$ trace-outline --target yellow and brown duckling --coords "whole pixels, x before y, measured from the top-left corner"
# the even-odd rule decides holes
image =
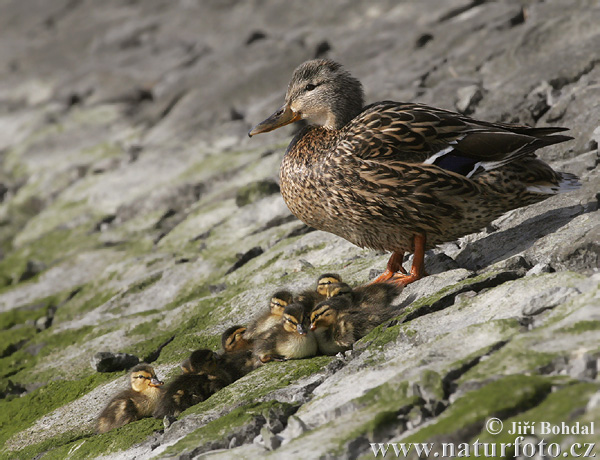
[[[222,333],[221,340],[222,348],[224,352],[232,352],[251,349],[252,347],[251,341],[244,336],[244,335],[247,330],[247,326],[236,325],[229,328]]]
[[[424,254],[426,250],[481,229],[509,210],[541,201],[556,194],[576,189],[580,186],[577,176],[554,170],[533,154],[538,149],[573,139],[556,133],[567,130],[559,127],[536,127],[481,121],[453,112],[420,104],[385,101],[365,106],[362,85],[335,61],[318,59],[303,63],[294,72],[282,107],[250,131],[249,136],[270,131],[302,119],[309,123],[292,140],[283,159],[280,171],[281,193],[291,212],[311,227],[333,233],[361,247],[392,252],[385,272],[374,281],[406,285],[424,276]],[[415,253],[410,273],[405,272],[401,264],[405,252]]]
[[[178,376],[166,386],[164,393],[152,415],[157,418],[168,416],[177,416],[186,409],[206,399],[216,392],[230,383],[231,378],[229,374],[219,369],[217,354],[211,350],[201,349],[195,351],[181,363],[182,374]]]
[[[342,279],[340,275],[331,273],[325,273],[327,274],[320,275],[317,281],[315,290],[310,289],[302,292],[296,296],[296,301],[302,302],[309,311],[318,303],[329,297],[328,293],[330,289],[330,286],[342,283]]]
[[[97,421],[96,430],[99,433],[104,433],[108,431],[125,425],[129,423],[152,415],[163,393],[162,382],[157,379],[154,369],[150,366],[146,364],[138,364],[130,371],[130,388],[120,393],[111,400],[103,410],[99,416]]]
[[[299,302],[294,302],[285,308],[281,321],[270,330],[256,338],[254,345],[254,353],[259,360],[263,363],[273,360],[281,360],[310,357],[316,355],[317,351],[317,343],[313,333],[309,328],[309,311],[303,303]]]
[[[293,302],[293,297],[292,293],[286,290],[280,290],[273,294],[269,303],[269,310],[265,312],[257,318],[249,325],[241,338],[245,341],[250,343],[257,337],[272,329],[274,327],[281,322],[282,315],[286,307]]]
[[[389,305],[395,296],[392,291],[381,290],[370,295],[359,294],[353,299],[352,292],[340,295],[335,295],[315,306],[310,315],[310,329],[314,332],[320,353],[327,355],[333,355],[350,349],[354,343],[375,327],[394,316],[397,312]]]
[[[181,365],[183,373],[166,386],[164,395],[159,402],[153,416],[159,418],[166,416],[177,416],[186,409],[205,400],[210,396],[254,369],[257,365],[251,351],[235,351],[222,354],[218,354],[209,349],[200,349],[193,352]]]
[[[379,309],[388,307],[402,290],[402,287],[391,283],[374,283],[353,288],[345,283],[341,282],[339,283],[333,283],[328,286],[326,292],[326,298],[341,296],[345,296],[350,299],[353,306],[366,309],[372,308]]]

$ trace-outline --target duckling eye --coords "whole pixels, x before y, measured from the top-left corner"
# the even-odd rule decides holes
[[[311,91],[315,89],[317,85],[311,84],[310,83],[306,85],[305,88],[306,91]]]

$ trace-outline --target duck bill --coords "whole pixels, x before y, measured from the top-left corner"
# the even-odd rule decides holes
[[[302,335],[306,335],[307,333],[307,331],[305,327],[301,324],[297,324],[297,330],[298,334]]]
[[[317,326],[316,323],[311,323],[310,326],[310,330],[312,331],[316,330]]]
[[[276,129],[299,120],[301,119],[301,114],[298,112],[294,112],[286,103],[283,106],[265,120],[258,124],[249,131],[248,135],[251,137],[257,134],[268,132]]]
[[[153,387],[156,387],[161,386],[165,383],[159,380],[155,377],[153,378],[152,378],[149,385]]]
[[[189,358],[187,358],[181,363],[180,367],[181,369],[184,373],[191,373],[192,371],[192,369],[191,362]]]

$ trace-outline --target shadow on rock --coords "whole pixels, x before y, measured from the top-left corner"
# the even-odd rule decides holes
[[[500,260],[508,258],[529,248],[539,239],[556,231],[576,217],[586,212],[585,209],[590,209],[589,206],[574,205],[566,207],[550,210],[542,214],[532,217],[513,227],[492,233],[488,236],[467,244],[464,248],[455,258],[459,266],[471,270],[477,270]]]

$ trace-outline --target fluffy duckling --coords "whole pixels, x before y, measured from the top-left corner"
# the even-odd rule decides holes
[[[236,351],[223,353],[218,356],[218,364],[230,377],[232,382],[246,375],[260,365],[254,356],[252,350],[240,350]]]
[[[138,364],[131,370],[130,377],[130,388],[120,393],[110,401],[98,417],[96,429],[97,433],[104,433],[108,431],[125,425],[129,423],[152,415],[159,400],[163,393],[163,389],[159,387],[164,384],[157,379],[154,369],[150,366],[146,364]]]
[[[320,276],[317,280],[316,290],[308,290],[304,291],[297,296],[296,300],[305,304],[309,311],[317,304],[329,297],[328,292],[331,286],[343,282],[339,274],[326,273]]]
[[[383,295],[370,297],[362,295],[358,302],[352,300],[352,292],[341,295],[336,295],[316,305],[310,315],[310,329],[314,332],[320,353],[327,355],[334,355],[352,348],[353,343],[363,337],[372,329],[386,320],[394,316],[395,311],[389,307],[389,302],[381,302],[382,298],[386,299]]]
[[[326,289],[326,298],[338,296],[345,296],[349,298],[354,306],[367,309],[372,308],[380,309],[388,307],[394,299],[401,291],[402,287],[395,284],[387,283],[375,283],[352,288],[346,283],[340,282],[329,284]]]
[[[292,293],[286,290],[280,290],[273,294],[270,300],[269,309],[251,323],[243,335],[243,339],[248,342],[250,342],[260,335],[270,330],[280,322],[285,308],[292,303],[293,299]]]
[[[285,308],[281,322],[271,329],[256,339],[254,347],[254,352],[258,359],[263,363],[273,360],[282,360],[314,356],[317,352],[317,343],[314,335],[309,329],[309,310],[303,302],[295,302]]]
[[[247,327],[245,326],[236,325],[229,328],[224,332],[221,337],[221,341],[222,347],[224,352],[232,352],[242,350],[246,350],[251,349],[251,341],[244,336],[245,332],[247,331]]]
[[[216,379],[211,379],[208,373],[214,370],[216,363],[216,359],[212,350],[197,350],[181,363],[182,374],[176,377],[172,382],[168,384],[153,414],[154,418],[162,418],[166,416],[177,416],[186,409],[204,400],[224,386]]]

